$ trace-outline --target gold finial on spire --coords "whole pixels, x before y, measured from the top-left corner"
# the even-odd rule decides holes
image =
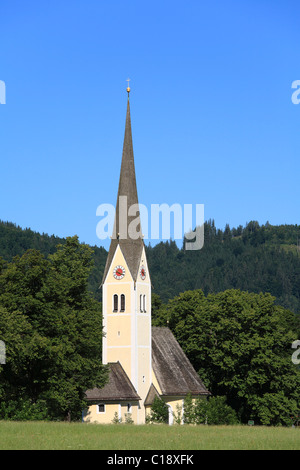
[[[128,98],[129,96],[130,90],[129,83],[130,79],[125,80],[128,82],[127,92],[128,94]]]

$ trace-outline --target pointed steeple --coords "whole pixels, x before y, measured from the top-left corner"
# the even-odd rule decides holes
[[[111,264],[118,245],[120,246],[134,281],[136,281],[139,265],[144,244],[141,232],[141,225],[138,209],[138,200],[136,180],[132,139],[130,108],[129,96],[130,88],[127,88],[128,95],[125,130],[121,168],[115,216],[114,229],[111,242],[103,277],[102,283],[104,282]],[[131,207],[133,212],[128,212]]]

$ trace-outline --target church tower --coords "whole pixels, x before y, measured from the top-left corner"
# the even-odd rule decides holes
[[[114,228],[102,281],[102,294],[103,326],[104,332],[102,352],[102,363],[108,364],[109,374],[108,382],[101,388],[96,387],[86,391],[87,408],[84,413],[83,420],[89,422],[108,423],[125,420],[130,417],[135,424],[143,424],[151,414],[151,408],[156,396],[165,401],[169,414],[168,421],[171,425],[174,420],[174,413],[184,412],[184,399],[189,393],[194,398],[201,397],[205,400],[210,394],[172,333],[168,327],[151,327],[151,284],[141,226],[138,201],[132,140],[129,93],[130,87],[127,87],[128,96],[122,159],[115,215]]]
[[[104,364],[115,363],[119,362],[126,373],[143,404],[152,381],[151,347],[151,285],[142,232],[139,211],[131,127],[130,104],[129,98],[130,88],[127,87],[128,96],[123,149],[115,216],[114,228],[102,282],[102,301],[104,333],[102,359]],[[138,411],[137,421],[142,424],[145,420],[145,412],[142,405]]]

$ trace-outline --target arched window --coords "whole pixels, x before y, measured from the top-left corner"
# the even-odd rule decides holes
[[[113,311],[116,312],[118,311],[118,295],[116,294],[114,294],[113,299]]]
[[[123,294],[121,294],[121,307],[120,311],[123,312],[125,311],[125,295]]]
[[[146,295],[143,295],[143,310],[146,314]]]
[[[143,297],[144,296],[140,295],[140,312],[143,312]]]

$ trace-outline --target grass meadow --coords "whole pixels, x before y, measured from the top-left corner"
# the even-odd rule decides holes
[[[139,425],[108,425],[56,422],[24,422],[0,421],[0,450],[150,450],[296,450],[300,450],[300,428],[269,427],[251,426],[195,426]]]

